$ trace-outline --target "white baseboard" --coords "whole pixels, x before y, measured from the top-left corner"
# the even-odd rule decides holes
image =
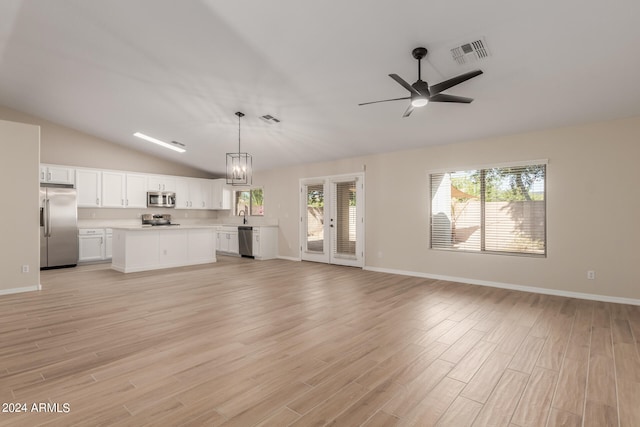
[[[277,259],[280,259],[292,261],[301,261],[301,258],[299,257],[294,257],[278,256]]]
[[[426,273],[364,266],[364,270],[393,274],[456,282],[484,286],[527,292],[551,295],[581,299],[633,305],[640,306],[640,299],[636,299],[594,294],[566,291],[554,289],[535,287],[505,283],[480,280],[460,277],[437,275]]]
[[[16,288],[4,289],[0,289],[0,295],[6,295],[25,292],[39,291],[43,288],[42,287],[39,283],[38,285],[24,287]]]

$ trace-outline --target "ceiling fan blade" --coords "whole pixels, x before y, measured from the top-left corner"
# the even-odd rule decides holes
[[[479,75],[484,73],[480,70],[476,70],[474,71],[468,72],[431,86],[429,88],[431,94],[437,94],[447,89],[457,85]]]
[[[429,100],[431,102],[439,102],[460,103],[470,103],[474,100],[471,98],[457,96],[445,94],[437,94],[430,97]]]
[[[412,93],[418,94],[419,95],[420,93],[408,83],[396,74],[389,74],[389,76],[406,89]]]
[[[404,97],[400,98],[390,99],[385,100],[369,102],[358,104],[360,106],[371,104],[379,103],[384,102],[394,101],[401,100],[406,100],[412,98],[410,97]]]
[[[409,106],[403,115],[403,119],[405,117],[407,117],[411,114],[414,109],[413,105],[410,104]]]

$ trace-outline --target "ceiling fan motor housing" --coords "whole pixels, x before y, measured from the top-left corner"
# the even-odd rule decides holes
[[[412,54],[415,59],[420,60],[426,56],[428,52],[429,51],[425,48],[423,47],[420,47],[413,49]]]

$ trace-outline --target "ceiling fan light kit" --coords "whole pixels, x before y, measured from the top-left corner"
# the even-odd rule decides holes
[[[249,153],[241,152],[240,125],[240,119],[245,115],[241,112],[236,112],[235,114],[238,118],[238,152],[226,153],[226,180],[227,184],[236,185],[252,185],[252,157]]]
[[[413,109],[425,106],[430,102],[437,102],[460,103],[466,104],[471,103],[474,99],[440,93],[450,88],[484,73],[480,70],[471,71],[452,78],[434,85],[430,85],[421,79],[421,60],[427,55],[428,51],[425,47],[419,47],[412,50],[412,55],[418,62],[418,80],[412,84],[410,84],[396,74],[390,74],[388,75],[411,93],[409,97],[398,98],[362,103],[359,106],[377,103],[401,100],[410,100],[410,104],[402,117],[407,117],[412,113]]]

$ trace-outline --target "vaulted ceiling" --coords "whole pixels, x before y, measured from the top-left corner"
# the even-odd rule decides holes
[[[255,169],[270,169],[297,163],[312,162],[468,140],[640,114],[640,56],[637,51],[640,40],[640,3],[636,0],[540,0],[536,1],[490,0],[308,1],[304,0],[236,1],[192,0],[3,0],[0,4],[0,104],[146,152],[158,155],[216,174],[224,173],[226,152],[238,150],[238,120],[234,113],[242,110],[242,149],[253,154]],[[422,68],[422,78],[432,84],[477,68],[485,73],[445,92],[475,98],[472,104],[431,103],[403,119],[407,100],[362,106],[357,103],[407,96],[407,92],[387,75],[394,72],[412,84],[417,78],[417,67],[410,51],[420,45],[430,50]],[[451,49],[476,40],[484,40],[491,56],[461,66],[453,59]],[[179,141],[187,146],[187,153],[177,154],[133,137],[136,130],[166,141]],[[259,118],[268,113],[282,122],[272,125]]]

